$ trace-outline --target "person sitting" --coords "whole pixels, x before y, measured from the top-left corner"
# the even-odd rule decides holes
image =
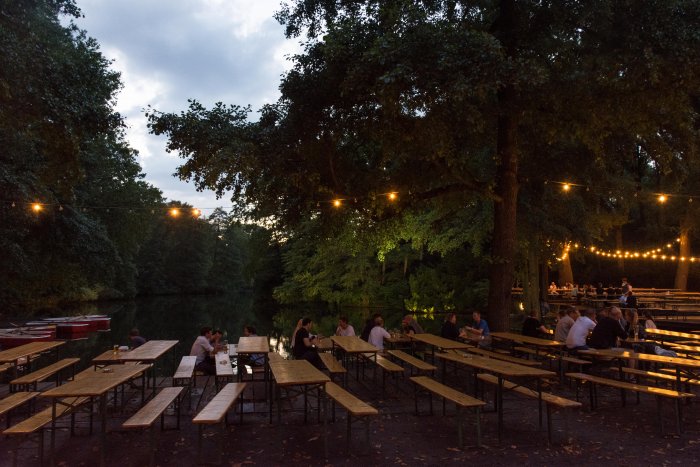
[[[625,302],[624,306],[627,308],[637,308],[637,299],[635,295],[633,294],[632,290],[629,290],[625,295]]]
[[[653,319],[653,316],[651,312],[645,309],[644,314],[644,329],[657,329],[657,327]]]
[[[251,354],[246,362],[252,366],[263,366],[265,362],[265,354]],[[256,328],[250,325],[245,325],[243,329],[243,337],[257,337]]]
[[[303,319],[299,319],[294,330],[292,334],[290,345],[293,350],[295,346],[296,335],[301,328],[302,326]]]
[[[338,336],[356,336],[355,331],[352,325],[350,325],[346,316],[341,316],[339,319],[339,323],[334,335]]]
[[[489,327],[486,320],[482,319],[480,312],[476,311],[472,313],[473,322],[471,327],[467,328],[467,332],[471,335],[469,338],[477,343],[479,347],[487,348],[490,347],[491,339]]]
[[[596,323],[593,319],[595,316],[595,311],[591,309],[587,309],[576,319],[569,332],[566,338],[566,346],[570,353],[575,353],[579,350],[586,350],[589,348],[587,344],[587,338],[590,332],[596,327]]]
[[[622,312],[620,308],[616,307],[612,307],[609,312],[609,316],[601,317],[598,322],[591,335],[589,344],[591,348],[600,349],[606,349],[618,347],[618,339],[626,339],[628,336],[621,322],[622,318]]]
[[[129,336],[129,346],[132,350],[142,345],[146,342],[146,339],[141,336],[139,330],[136,328],[134,328],[130,331]]]
[[[378,317],[375,321],[375,325],[372,329],[370,333],[368,342],[378,348],[380,351],[384,351],[384,339],[391,337],[389,333],[383,328],[384,322],[383,317]]]
[[[200,331],[200,336],[197,337],[191,348],[190,356],[196,356],[195,365],[196,370],[200,371],[207,375],[216,375],[216,368],[213,356],[217,350],[217,348],[211,345],[212,333],[211,327],[203,327]]]
[[[404,334],[409,335],[409,336],[415,334],[421,334],[425,332],[415,319],[413,315],[409,314],[410,315],[405,315],[402,321],[402,326]]]
[[[538,314],[537,310],[532,310],[530,314],[524,321],[522,327],[522,335],[537,338],[542,338],[548,335],[547,328],[543,325],[541,323],[538,318],[537,319]]]
[[[377,313],[375,313],[371,318],[367,319],[364,327],[361,333],[360,338],[363,340],[368,341],[369,339],[369,335],[371,331],[375,325],[375,320],[379,317],[381,317],[381,314]]]
[[[303,318],[301,328],[296,332],[294,345],[293,348],[293,354],[296,359],[303,359],[308,361],[320,370],[325,368],[318,354],[317,348],[314,342],[316,338],[310,334],[313,324],[311,318]]]
[[[216,346],[216,345],[221,343],[221,340],[223,336],[223,332],[221,330],[217,329],[212,331],[212,337],[210,341],[211,346]]]
[[[558,288],[556,283],[552,281],[548,289],[548,293],[551,295],[558,295]]]
[[[467,336],[466,332],[460,330],[456,323],[457,323],[457,315],[454,313],[448,313],[444,323],[441,330],[441,337],[452,340],[457,340],[460,338],[464,338]]]
[[[557,323],[554,335],[554,339],[559,342],[565,343],[569,333],[576,320],[580,317],[579,312],[575,307],[572,306],[560,311],[560,316]]]

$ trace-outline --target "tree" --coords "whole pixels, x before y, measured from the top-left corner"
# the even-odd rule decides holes
[[[187,158],[178,174],[204,187],[233,191],[233,198],[251,217],[275,219],[278,229],[288,232],[315,215],[328,225],[342,224],[350,231],[380,228],[392,219],[410,214],[435,214],[434,231],[468,211],[487,221],[479,224],[481,232],[470,239],[488,238],[485,245],[471,244],[472,249],[489,248],[491,267],[489,278],[489,322],[499,331],[508,327],[519,227],[517,219],[527,217],[533,204],[519,203],[519,191],[545,182],[539,170],[557,157],[573,154],[587,158],[583,175],[595,180],[617,163],[610,154],[630,159],[629,142],[649,140],[672,118],[671,109],[683,109],[675,120],[688,117],[689,95],[698,87],[698,36],[694,32],[700,15],[697,1],[517,2],[513,0],[489,1],[360,1],[300,0],[289,2],[278,15],[290,38],[306,34],[305,52],[293,58],[294,68],[282,79],[280,101],[262,108],[259,122],[249,122],[247,108],[217,104],[209,111],[193,100],[188,111],[177,114],[149,113],[152,132],[169,136],[168,148]],[[331,215],[333,197],[342,199],[348,215]],[[395,191],[401,195],[399,203],[389,203],[384,194]]]

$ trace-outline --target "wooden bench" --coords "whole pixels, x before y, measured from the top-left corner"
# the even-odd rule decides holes
[[[325,352],[319,352],[319,356],[329,373],[332,381],[334,376],[339,375],[344,375],[347,371],[343,366],[331,353]]]
[[[157,444],[157,431],[154,423],[156,419],[160,418],[160,426],[162,431],[164,428],[164,416],[167,408],[174,403],[177,411],[177,417],[176,428],[179,429],[180,413],[180,403],[179,399],[184,387],[168,387],[164,388],[151,400],[135,414],[122,424],[122,428],[133,429],[138,429],[151,428],[150,444],[150,465],[155,465],[155,456]]]
[[[32,390],[36,391],[38,383],[52,376],[56,376],[56,385],[58,386],[61,380],[60,377],[62,371],[68,368],[72,370],[71,378],[75,377],[75,365],[81,360],[78,358],[66,358],[40,369],[24,375],[11,381],[10,384],[10,391],[15,392],[21,390]]]
[[[666,369],[669,371],[664,371],[664,369],[659,370],[658,372],[654,371],[649,371],[626,367],[622,367],[621,369],[623,373],[642,377],[643,378],[658,381],[665,381],[675,385],[678,381],[675,370],[671,369]],[[690,385],[700,386],[700,380],[686,377],[681,377],[679,382],[685,386],[686,392],[690,392]]]
[[[189,390],[191,387],[196,365],[196,356],[183,356],[173,376],[172,381],[173,386],[180,386],[185,387]]]
[[[565,372],[564,365],[566,362],[567,370],[569,365],[575,365],[578,372],[582,372],[584,366],[587,366],[592,364],[591,360],[586,360],[574,357],[554,354],[549,352],[539,352],[531,348],[522,346],[518,346],[513,348],[514,351],[530,355],[542,357],[542,358],[558,362],[560,379],[562,381]]]
[[[681,422],[682,418],[681,409],[681,400],[694,397],[692,393],[687,393],[650,386],[646,386],[634,383],[600,377],[584,373],[567,373],[566,376],[573,378],[579,381],[589,383],[590,406],[593,411],[597,406],[597,386],[602,385],[620,389],[623,405],[623,407],[626,403],[625,391],[628,390],[636,393],[638,403],[640,393],[656,396],[657,400],[657,413],[660,432],[663,433],[663,422],[661,410],[661,401],[664,399],[674,400],[674,404],[677,433],[681,434]],[[576,392],[578,400],[578,384]]]
[[[9,428],[11,423],[11,416],[10,418],[11,411],[34,399],[40,392],[19,392],[17,393],[11,394],[1,400],[0,401],[0,416],[7,414],[6,415],[6,428]]]
[[[409,378],[415,384],[414,388],[415,406],[416,414],[418,414],[418,389],[419,387],[427,391],[430,397],[430,414],[432,415],[433,411],[432,402],[432,393],[443,398],[443,416],[445,413],[445,400],[456,403],[457,416],[456,414],[459,447],[463,449],[463,422],[461,414],[462,408],[474,408],[476,415],[477,446],[481,447],[481,438],[480,415],[481,409],[486,403],[436,381],[426,376],[414,376]]]
[[[395,378],[398,374],[403,375],[404,371],[403,367],[393,362],[381,355],[377,354],[376,357],[376,366],[382,369],[382,390],[385,391],[385,387],[386,375],[389,374],[393,375]],[[396,381],[396,385],[398,389],[398,381]]]
[[[201,459],[201,452],[203,433],[206,425],[212,425],[221,424],[221,431],[219,455],[218,462],[221,463],[225,438],[225,430],[228,423],[227,415],[231,407],[241,395],[246,387],[246,383],[242,382],[226,384],[200,412],[193,418],[193,423],[199,426],[198,449],[198,458]],[[242,406],[241,408],[241,418],[242,416]]]
[[[579,401],[574,401],[552,394],[542,392],[542,401],[546,403],[547,411],[548,442],[551,444],[552,440],[552,427],[551,408],[554,407],[560,409],[580,408],[582,405]],[[525,396],[534,398],[539,400],[539,393],[532,389],[518,385],[510,381],[503,380],[503,388],[507,389]],[[489,384],[498,385],[498,378],[494,375],[483,373],[477,375],[478,379]]]
[[[466,349],[467,352],[495,359],[518,364],[526,366],[540,366],[542,362],[526,359],[516,357],[496,351],[491,351],[476,347]],[[460,355],[465,355],[467,354],[456,351]]]
[[[52,406],[47,408],[27,418],[3,431],[3,434],[8,436],[13,435],[30,435],[37,432],[39,433],[38,446],[40,464],[43,464],[44,441],[43,428],[52,422]],[[89,402],[89,397],[62,398],[56,406],[56,418],[66,415],[71,415],[71,435],[74,434],[74,417],[75,409]]]
[[[341,405],[347,412],[347,430],[346,453],[348,456],[350,451],[351,437],[352,418],[362,419],[365,423],[366,435],[365,444],[368,448],[370,444],[370,434],[369,417],[378,414],[378,410],[370,405],[364,402],[335,383],[329,381],[325,386],[326,395],[333,401],[333,409],[332,407],[333,420],[335,420],[335,403]],[[326,459],[328,455],[326,451]]]
[[[386,352],[393,357],[411,366],[411,375],[413,375],[413,371],[414,367],[418,372],[424,371],[433,374],[437,368],[436,366],[428,363],[422,360],[410,355],[403,351],[399,350],[390,350]]]

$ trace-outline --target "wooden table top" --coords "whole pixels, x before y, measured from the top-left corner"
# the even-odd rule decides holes
[[[270,362],[270,368],[276,383],[280,386],[302,385],[311,384],[320,384],[331,381],[329,377],[319,370],[306,360],[276,360]]]
[[[466,365],[505,377],[549,377],[556,376],[555,372],[538,368],[495,359],[471,354],[464,356],[451,352],[441,353],[435,354],[438,358]]]
[[[33,342],[10,349],[5,350],[0,352],[0,363],[10,363],[29,356],[35,354],[51,350],[57,347],[64,345],[66,341],[44,341],[42,342]]]
[[[332,339],[328,338],[320,338],[322,339],[317,339],[316,344],[319,350],[323,351],[332,350],[333,344],[333,343]]]
[[[675,343],[668,343],[667,345],[673,349],[673,350],[677,350],[682,351],[688,353],[700,353],[700,346],[688,345],[681,344]]]
[[[243,336],[239,338],[237,349],[238,354],[248,354],[267,353],[270,351],[268,337],[266,336],[251,336],[247,337]]]
[[[112,366],[106,369],[89,372],[81,372],[81,377],[41,393],[40,397],[58,398],[65,397],[99,396],[134,377],[142,373],[152,366],[149,364],[137,364],[133,365],[122,365]]]
[[[534,360],[529,360],[495,352],[486,350],[478,347],[470,347],[466,349],[467,352],[480,355],[486,357],[492,358],[522,365],[527,366],[540,366],[542,362]]]
[[[492,332],[490,335],[496,338],[514,341],[515,342],[534,345],[540,347],[561,347],[565,345],[565,343],[560,342],[552,340],[537,338],[532,337],[514,333],[506,332]]]
[[[379,351],[379,349],[373,345],[363,340],[356,336],[332,336],[331,339],[333,343],[348,353],[375,353]]]
[[[385,342],[395,344],[406,343],[410,343],[411,341],[410,337],[404,334],[397,334],[395,335],[384,339]]]
[[[127,355],[130,351],[119,351],[115,353],[112,349],[110,349],[95,357],[92,361],[93,364],[118,364],[123,362],[122,357],[123,355]]]
[[[674,337],[687,339],[694,340],[700,340],[700,335],[698,334],[686,333],[674,331],[658,329],[646,329],[645,331],[648,335],[653,337],[657,336],[666,337]]]
[[[128,352],[119,352],[123,354],[120,358],[121,361],[153,361],[157,359],[173,347],[178,344],[179,340],[151,340]]]
[[[578,353],[594,356],[623,359],[628,360],[636,360],[660,363],[664,363],[680,367],[693,368],[700,368],[700,360],[689,359],[677,357],[669,357],[652,354],[638,353],[634,352],[609,349],[591,349],[587,350],[579,350]]]
[[[215,354],[215,359],[216,375],[220,377],[223,376],[233,376],[233,369],[229,355],[226,351],[222,351]]]
[[[412,334],[408,336],[413,340],[425,343],[432,346],[448,350],[461,349],[466,349],[473,346],[467,343],[455,341],[431,334],[425,333],[418,334]]]

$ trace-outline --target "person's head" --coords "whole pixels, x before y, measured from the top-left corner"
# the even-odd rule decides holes
[[[481,313],[477,311],[475,311],[472,313],[472,317],[475,323],[479,323],[481,319]]]
[[[375,325],[376,326],[383,326],[384,322],[383,318],[381,316],[376,318],[375,319],[374,323]]]
[[[219,342],[223,335],[223,333],[221,330],[217,329],[212,331],[212,338],[211,336],[212,341],[217,342]]]
[[[346,329],[348,326],[348,319],[346,316],[343,316],[339,317],[339,327],[342,329]]]
[[[210,327],[205,326],[200,329],[200,335],[202,336],[206,336],[210,338],[211,338],[212,332],[212,328]]]
[[[609,309],[607,308],[603,308],[599,310],[598,310],[596,314],[598,319],[609,316]]]
[[[622,317],[622,312],[620,308],[616,307],[611,307],[609,314],[611,318],[619,321]]]
[[[558,318],[560,319],[564,317],[568,314],[567,311],[568,310],[560,309],[558,312]]]
[[[582,311],[582,316],[584,316],[592,320],[595,320],[596,318],[596,310],[595,310],[591,308],[588,308]]]
[[[250,325],[245,325],[243,329],[243,335],[246,337],[253,336],[257,335],[256,328]]]
[[[446,317],[446,321],[452,323],[452,324],[456,324],[457,320],[457,316],[456,313],[448,313]]]
[[[580,313],[578,309],[575,307],[569,307],[567,310],[567,314],[575,321],[580,317]]]
[[[653,316],[651,312],[647,310],[645,310],[644,313],[644,318],[647,320],[652,320],[653,322]]]
[[[310,330],[312,326],[312,322],[311,318],[303,318],[302,323],[302,327],[307,328],[305,329]]]
[[[625,295],[628,297],[632,296],[633,294],[634,293],[630,290],[628,291],[627,291]]]
[[[138,329],[137,328],[133,328],[129,333],[130,338],[131,337],[135,337],[140,335],[140,333]]]

